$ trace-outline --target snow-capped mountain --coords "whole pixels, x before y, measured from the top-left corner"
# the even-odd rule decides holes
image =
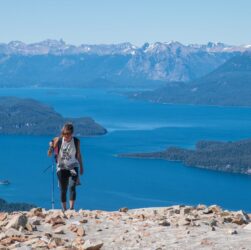
[[[88,54],[106,55],[115,54],[119,54],[123,55],[130,54],[134,54],[137,47],[129,43],[114,44],[108,45],[104,44],[96,45],[89,45],[83,44],[79,46],[71,45],[72,44],[67,44],[62,40],[53,40],[49,39],[38,43],[26,44],[20,41],[12,41],[8,44],[0,43],[0,53],[9,54],[32,55],[43,55],[47,54],[58,55],[66,55],[83,54],[87,53]]]
[[[195,44],[185,45],[176,41],[166,42],[146,43],[139,47],[128,43],[91,45],[83,44],[78,46],[69,44],[61,40],[51,40],[49,39],[41,42],[28,44],[18,41],[14,41],[7,43],[0,43],[0,86],[18,85],[21,80],[23,84],[45,85],[54,84],[58,85],[63,84],[75,84],[79,86],[84,86],[88,83],[102,79],[105,83],[109,82],[132,85],[149,81],[162,81],[166,82],[175,81],[191,81],[209,73],[232,57],[245,51],[251,51],[251,45],[236,46],[228,45],[221,43]]]
[[[230,52],[243,51],[251,49],[251,45],[233,46],[222,43],[216,43],[210,42],[206,45],[192,44],[188,45],[184,45],[179,42],[175,41],[167,42],[145,43],[142,47],[138,47],[128,42],[117,44],[106,44],[92,45],[82,44],[78,46],[65,43],[62,39],[58,40],[47,39],[41,42],[28,44],[20,41],[12,41],[7,44],[5,43],[0,43],[0,53],[9,54],[34,55],[39,55],[50,54],[61,55],[80,54],[85,53],[103,55],[118,54],[125,55],[129,54],[134,55],[138,53],[153,54],[165,53],[179,51],[183,53],[189,53],[201,51],[210,52]]]

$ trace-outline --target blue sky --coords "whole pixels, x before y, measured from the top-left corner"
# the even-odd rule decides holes
[[[219,41],[234,45],[247,44],[251,44],[251,0],[151,0],[0,0],[0,42],[8,42],[12,40],[20,40],[29,43],[44,40],[49,38],[54,39],[63,39],[68,43],[77,44],[92,44],[130,42],[139,46],[146,42],[165,42],[173,40],[178,41],[184,44],[197,43],[206,43],[209,41],[217,42]]]

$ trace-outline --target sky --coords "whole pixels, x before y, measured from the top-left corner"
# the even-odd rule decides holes
[[[129,42],[137,46],[141,46],[145,43],[178,41],[184,44],[204,44],[210,41],[215,42],[221,42],[233,45],[251,44],[251,0],[0,0],[0,42],[7,43],[14,40],[19,40],[28,43],[38,42],[47,39],[63,39],[65,42],[76,45],[85,44],[107,44]]]

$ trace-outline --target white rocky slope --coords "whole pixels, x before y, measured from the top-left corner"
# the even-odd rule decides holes
[[[96,250],[101,249],[147,249],[151,250],[172,249],[218,249],[222,250],[227,249],[251,249],[251,224],[249,224],[249,216],[242,211],[235,212],[224,210],[215,205],[208,207],[199,204],[197,207],[183,206],[177,206],[158,208],[150,208],[129,210],[125,208],[117,212],[95,211],[84,210],[74,211],[68,211],[64,214],[59,210],[46,210],[38,208],[33,209],[28,212],[0,213],[0,249],[80,249]]]

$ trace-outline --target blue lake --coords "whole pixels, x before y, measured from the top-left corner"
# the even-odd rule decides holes
[[[76,208],[115,210],[125,206],[130,208],[164,206],[179,204],[195,205],[200,203],[209,205],[216,203],[227,209],[242,209],[251,212],[251,197],[249,193],[251,186],[251,176],[210,171],[203,169],[187,167],[182,164],[160,160],[132,159],[117,158],[115,154],[131,152],[146,152],[162,150],[170,146],[179,146],[189,148],[193,148],[196,142],[200,139],[229,141],[250,138],[251,132],[251,108],[221,107],[196,106],[188,105],[172,105],[156,104],[128,99],[118,91],[112,91],[88,89],[0,89],[0,96],[13,96],[34,98],[54,107],[56,111],[67,117],[89,116],[108,129],[109,133],[105,136],[81,138],[81,147],[84,157],[85,173],[81,180],[82,185],[78,187]],[[51,163],[51,159],[46,156],[48,142],[51,138],[47,136],[0,136],[1,154],[0,179],[8,179],[12,184],[8,186],[0,186],[0,197],[10,202],[23,202],[33,203],[46,208],[51,208],[51,171],[43,172]],[[56,207],[60,208],[58,188],[56,186]],[[55,177],[55,186],[57,182]]]

